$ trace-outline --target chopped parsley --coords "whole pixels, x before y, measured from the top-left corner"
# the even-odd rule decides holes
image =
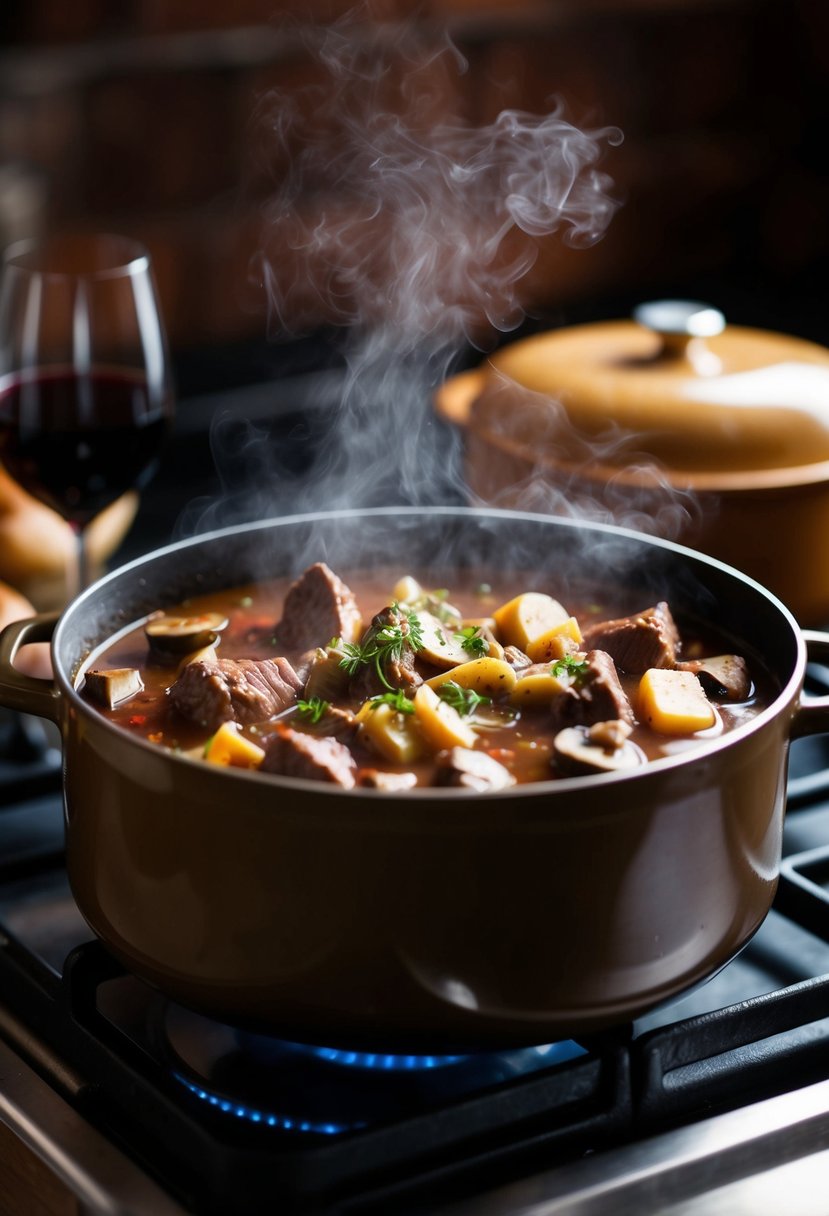
[[[424,644],[423,637],[422,625],[420,620],[416,613],[411,611],[407,613],[408,631],[408,637],[403,639],[416,651],[422,649]],[[398,627],[386,627],[381,633],[388,631],[390,632]],[[393,610],[400,611],[398,605],[394,605]]]
[[[464,651],[474,658],[485,657],[489,651],[489,646],[486,640],[482,635],[479,626],[470,625],[463,628],[455,635]]]
[[[390,705],[395,711],[407,714],[413,714],[415,710],[413,702],[401,689],[376,695],[369,699],[369,704],[372,710],[373,710],[384,704]]]
[[[455,682],[450,680],[438,686],[436,690],[439,697],[463,716],[470,716],[481,706],[491,704],[491,698],[477,693],[473,689],[463,687]]]
[[[588,667],[588,659],[582,654],[573,654],[564,656],[552,663],[550,669],[552,674],[557,678],[568,675],[577,680],[585,674]]]
[[[330,707],[330,703],[317,696],[314,696],[306,700],[298,700],[296,703],[296,709],[297,715],[310,723],[314,725],[319,723]]]

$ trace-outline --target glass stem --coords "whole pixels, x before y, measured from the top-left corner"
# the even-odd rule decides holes
[[[75,537],[75,553],[74,586],[71,585],[71,578],[67,589],[70,599],[78,595],[90,585],[91,577],[90,562],[85,528],[81,526],[73,526]]]

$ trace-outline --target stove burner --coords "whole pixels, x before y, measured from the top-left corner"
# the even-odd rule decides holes
[[[474,1095],[528,1074],[550,1069],[587,1052],[574,1042],[464,1055],[369,1052],[295,1043],[240,1031],[170,1004],[165,1007],[159,1036],[174,1079],[219,1117],[282,1132],[332,1136],[427,1111],[463,1096]]]

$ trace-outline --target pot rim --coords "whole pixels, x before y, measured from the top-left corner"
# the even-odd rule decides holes
[[[646,781],[728,749],[761,730],[799,697],[806,666],[806,643],[791,611],[771,592],[749,576],[719,560],[679,544],[616,525],[500,508],[385,506],[287,515],[224,527],[178,541],[145,554],[103,576],[77,597],[62,613],[52,638],[51,651],[56,684],[73,708],[115,738],[147,752],[157,760],[193,766],[206,775],[205,762],[161,748],[140,736],[133,736],[99,712],[80,696],[75,684],[90,656],[89,652],[73,663],[74,678],[55,660],[65,632],[74,617],[83,613],[85,602],[102,588],[116,584],[126,574],[152,564],[163,556],[246,533],[352,519],[408,516],[501,519],[514,523],[527,522],[626,539],[720,571],[763,597],[774,607],[789,630],[797,652],[793,668],[771,703],[748,721],[681,754],[661,758],[626,772],[565,777],[523,784],[490,793],[458,790],[447,791],[436,787],[420,787],[394,792],[394,800],[441,804],[443,814],[448,803],[464,808],[471,802],[511,802],[518,798],[554,796],[560,800],[569,793],[635,781]],[[367,792],[361,787],[349,789],[316,781],[211,765],[210,780],[244,781],[347,799],[366,800]],[[123,628],[132,628],[140,617]]]

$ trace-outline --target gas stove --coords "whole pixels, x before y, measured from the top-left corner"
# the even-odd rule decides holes
[[[829,1163],[829,735],[792,744],[783,867],[774,908],[749,944],[709,982],[636,1021],[594,1038],[477,1055],[389,1054],[273,1040],[210,1021],[171,1003],[122,969],[93,938],[72,899],[64,866],[60,755],[42,724],[8,714],[0,726],[0,1215],[72,1212],[89,1216],[262,1216],[266,1213],[438,1216],[553,1216],[558,1213],[730,1212],[799,1211],[796,1195],[815,1195],[809,1181]],[[170,521],[181,517],[179,463],[209,449],[204,420],[246,433],[259,409],[294,470],[313,467],[313,435],[324,423],[296,385],[286,381],[276,395],[288,405],[274,412],[272,386],[192,402],[182,414],[167,474],[148,498],[123,559],[170,539]],[[248,505],[225,465],[225,522],[237,522]],[[809,668],[815,691],[829,688],[829,672]],[[207,481],[187,495],[207,501],[217,488]]]
[[[63,827],[58,765],[53,751],[4,767],[0,819],[0,1135],[27,1164],[15,1184],[76,1195],[85,1213],[319,1213],[647,1211],[660,1176],[666,1198],[683,1170],[711,1186],[711,1167],[728,1142],[723,1178],[730,1184],[763,1143],[762,1167],[809,1161],[829,1130],[829,739],[794,743],[783,869],[774,909],[746,949],[707,984],[635,1022],[595,1039],[476,1055],[394,1055],[285,1042],[239,1031],[174,1006],[121,968],[92,938],[73,901],[63,865]],[[31,1211],[31,1197],[9,1185],[0,1199],[2,1212]],[[587,1209],[578,1205],[581,1191],[593,1196]],[[685,1202],[694,1187],[684,1179]]]

